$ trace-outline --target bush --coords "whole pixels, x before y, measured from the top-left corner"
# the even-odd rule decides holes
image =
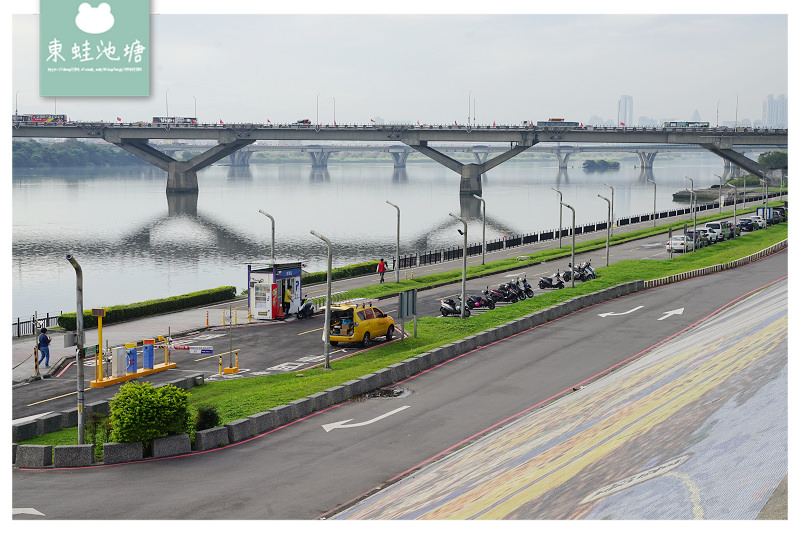
[[[369,262],[345,266],[332,269],[331,276],[333,280],[348,278],[361,275],[375,274],[379,261],[371,261]],[[302,284],[325,283],[327,279],[327,271],[308,273],[302,275]]]
[[[198,407],[198,411],[195,420],[195,431],[199,431],[216,427],[220,425],[221,418],[216,408],[210,405],[202,405]]]
[[[169,384],[155,389],[150,382],[128,382],[120,387],[119,392],[115,395],[110,404],[111,416],[111,440],[117,442],[142,442],[145,449],[149,449],[153,439],[190,432],[191,420],[188,405],[189,392]]]

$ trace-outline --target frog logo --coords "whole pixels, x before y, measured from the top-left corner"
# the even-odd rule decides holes
[[[92,7],[89,3],[85,2],[79,5],[79,12],[75,19],[75,24],[81,31],[91,34],[98,34],[105,33],[113,27],[115,20],[109,4],[104,2],[99,4],[96,8]]]

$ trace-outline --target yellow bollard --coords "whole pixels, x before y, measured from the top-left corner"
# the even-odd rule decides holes
[[[209,327],[209,312],[207,309],[206,323],[206,327]]]
[[[238,325],[238,310],[234,310],[234,325]]]

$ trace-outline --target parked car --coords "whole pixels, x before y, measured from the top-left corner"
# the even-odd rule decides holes
[[[758,223],[749,218],[741,218],[738,222],[738,227],[743,231],[749,232],[758,229]]]
[[[369,345],[372,339],[383,336],[388,341],[392,339],[395,329],[393,319],[374,306],[346,304],[331,305],[331,317],[329,339],[331,345],[336,346],[340,342],[349,342],[360,343],[365,346]]]
[[[692,240],[683,235],[673,236],[666,244],[666,250],[669,252],[679,252],[694,251],[694,245]]]
[[[760,230],[761,229],[766,228],[766,223],[765,219],[758,215],[751,215],[751,219],[755,221],[758,225]]]
[[[694,248],[698,249],[702,248],[710,244],[708,237],[708,232],[702,233],[702,230],[698,229],[696,236],[693,230],[686,231],[687,238],[694,243]]]
[[[786,208],[784,207],[773,207],[772,209],[773,213],[777,213],[781,219],[782,222],[785,222],[788,218],[788,212]]]
[[[698,231],[701,237],[705,239],[707,244],[712,244],[716,242],[715,240],[712,240],[712,235],[710,231],[706,228],[699,228]]]
[[[705,227],[717,233],[717,241],[723,241],[732,237],[732,226],[731,222],[727,221],[717,221],[713,222],[706,223]]]

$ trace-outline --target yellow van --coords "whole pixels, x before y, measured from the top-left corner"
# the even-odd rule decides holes
[[[393,319],[376,307],[369,305],[338,304],[331,306],[329,341],[332,346],[336,346],[340,342],[360,343],[364,346],[368,346],[375,337],[384,337],[388,341],[392,340],[395,329]]]

